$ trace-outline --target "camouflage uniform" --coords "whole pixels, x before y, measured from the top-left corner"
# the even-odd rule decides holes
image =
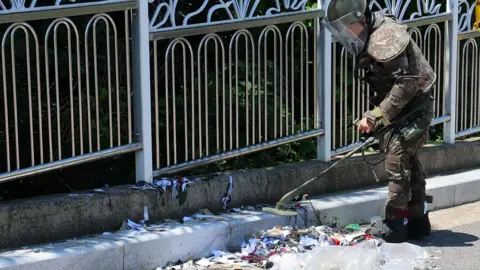
[[[408,34],[407,27],[391,16],[372,13],[367,7],[365,0],[332,0],[327,10],[326,27],[343,47],[356,57],[357,68],[365,71],[363,79],[375,94],[370,101],[376,108],[363,114],[366,120],[376,129],[382,126],[387,126],[400,119],[407,119],[387,132],[380,140],[380,151],[386,154],[385,168],[389,181],[384,223],[376,227],[379,234],[388,242],[402,242],[405,236],[425,236],[430,234],[430,222],[424,208],[426,203],[425,178],[417,154],[427,141],[429,125],[432,119],[433,98],[431,94],[431,90],[436,80],[436,75],[418,47]]]
[[[424,204],[426,200],[425,187],[425,178],[417,154],[426,142],[428,137],[428,128],[433,116],[432,110],[433,100],[430,90],[436,79],[435,73],[416,44],[410,37],[405,26],[397,22],[394,17],[379,14],[375,14],[375,24],[365,51],[358,56],[358,68],[366,70],[365,80],[376,95],[371,103],[376,106],[374,110],[365,112],[365,116],[374,126],[385,125],[400,118],[418,104],[427,102],[427,105],[408,120],[406,129],[415,129],[415,134],[405,139],[397,128],[389,132],[380,140],[380,150],[387,153],[385,168],[389,182],[388,191],[389,189],[388,200],[385,211],[385,218],[391,220],[403,218],[418,218],[424,215]]]

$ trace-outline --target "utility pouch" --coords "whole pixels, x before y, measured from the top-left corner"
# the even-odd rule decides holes
[[[399,130],[398,134],[401,140],[403,141],[407,141],[417,136],[421,133],[425,131],[430,125],[433,114],[434,113],[430,111],[426,111],[421,113],[421,115],[412,119],[407,120],[407,124]]]

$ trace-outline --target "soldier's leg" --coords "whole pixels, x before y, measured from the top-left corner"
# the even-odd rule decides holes
[[[424,215],[426,196],[426,185],[425,176],[423,171],[419,160],[417,154],[414,154],[410,159],[411,174],[410,181],[410,185],[412,196],[408,206],[410,218],[419,218]]]
[[[385,218],[384,222],[387,228],[383,236],[384,240],[388,242],[402,242],[405,240],[407,232],[406,221],[408,210],[408,203],[411,197],[409,183],[411,175],[410,160],[412,155],[400,141],[393,140],[388,148],[385,164],[386,173],[389,181],[388,186],[388,197],[385,210]]]
[[[392,243],[404,242],[407,236],[406,215],[408,208],[408,203],[410,199],[409,181],[410,177],[410,164],[409,160],[412,155],[408,150],[403,143],[393,138],[389,145],[385,150],[386,153],[385,168],[388,180],[388,196],[386,204],[384,221],[377,221],[365,232],[382,238],[386,241]]]
[[[431,230],[431,226],[428,215],[428,211],[425,208],[427,200],[426,189],[425,173],[423,172],[422,167],[417,155],[416,154],[411,157],[410,161],[411,167],[411,172],[410,185],[412,196],[408,206],[410,217],[408,223],[408,237],[411,238],[425,237],[430,235]]]
[[[407,226],[409,214],[409,202],[411,198],[410,181],[412,173],[412,168],[411,159],[423,145],[426,142],[427,133],[422,133],[407,141],[399,141],[395,136],[391,141],[386,150],[387,155],[385,165],[386,173],[389,181],[388,190],[388,197],[385,210],[385,217],[382,224],[372,224],[373,228],[372,233],[383,238],[386,242],[402,242],[406,240],[407,234]]]

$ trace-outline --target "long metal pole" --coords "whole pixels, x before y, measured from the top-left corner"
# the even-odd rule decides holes
[[[444,122],[444,130],[443,135],[445,143],[455,143],[456,135],[456,106],[457,84],[457,64],[458,66],[457,58],[458,52],[457,48],[458,44],[458,0],[447,0],[447,12],[449,12],[453,15],[452,20],[446,22],[445,41],[446,39],[445,55],[446,67],[445,71],[446,101],[446,114],[450,116],[450,121]]]
[[[305,190],[305,188],[315,181],[321,176],[328,172],[331,169],[336,166],[340,163],[349,158],[363,148],[371,144],[375,141],[376,138],[372,136],[373,137],[370,137],[364,142],[360,144],[349,152],[343,157],[334,163],[326,169],[297,188],[293,190],[286,194],[278,201],[277,206],[281,207],[290,202],[297,196],[301,194],[301,192]]]
[[[325,130],[324,136],[317,136],[317,159],[326,162],[331,160],[331,138],[332,134],[331,123],[331,112],[332,108],[331,99],[332,92],[331,85],[331,66],[332,58],[331,51],[332,41],[330,32],[326,30],[325,26],[321,22],[319,18],[316,21],[317,48],[316,61],[317,111],[317,128],[321,128]],[[317,0],[318,7],[320,7],[325,11],[329,4],[330,0]]]
[[[149,183],[153,182],[152,175],[153,160],[152,157],[152,141],[150,85],[149,39],[149,24],[148,1],[144,0],[138,0],[138,9],[133,11],[133,67],[134,89],[135,123],[135,128],[138,141],[142,143],[143,147],[142,151],[136,152],[136,182],[145,181]]]

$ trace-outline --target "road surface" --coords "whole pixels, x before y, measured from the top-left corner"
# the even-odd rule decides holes
[[[434,258],[429,265],[430,269],[453,270],[480,270],[480,202],[476,202],[430,213],[430,217],[432,225],[432,232],[431,236],[422,240],[412,241],[411,243],[419,245],[427,249]]]

